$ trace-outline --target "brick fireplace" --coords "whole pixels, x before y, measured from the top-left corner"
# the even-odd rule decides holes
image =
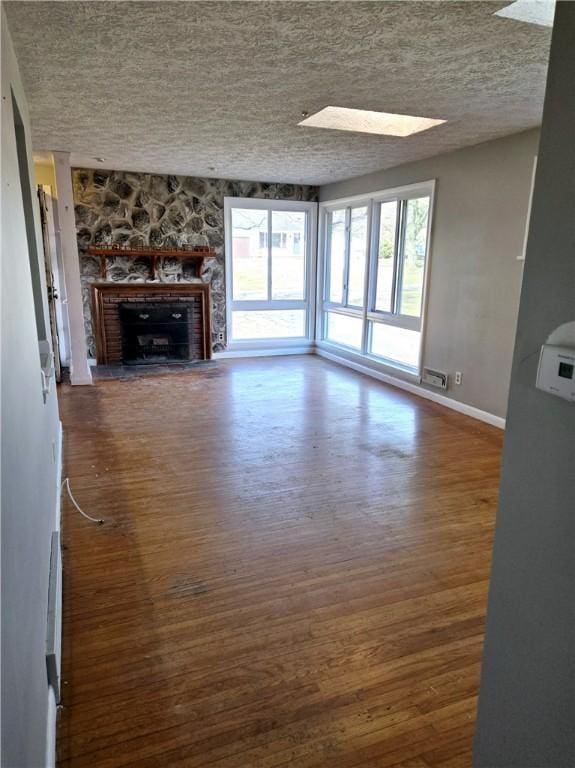
[[[210,287],[204,283],[92,283],[92,306],[95,323],[96,355],[98,364],[147,364],[203,360],[211,359],[210,302]]]

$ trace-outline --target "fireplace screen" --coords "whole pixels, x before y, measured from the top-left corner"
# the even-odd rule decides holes
[[[188,308],[182,303],[122,303],[119,308],[122,332],[122,352],[123,362],[127,364],[150,364],[186,360],[190,360],[190,324],[188,320]]]

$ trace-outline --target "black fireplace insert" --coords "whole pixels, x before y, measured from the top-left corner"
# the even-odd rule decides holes
[[[122,355],[124,364],[151,364],[186,360],[190,360],[190,324],[188,320],[188,308],[183,303],[151,302],[149,303],[121,303],[119,308],[122,331]]]

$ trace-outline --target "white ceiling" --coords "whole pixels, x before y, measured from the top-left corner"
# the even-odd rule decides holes
[[[402,2],[380,1],[244,2],[105,2],[4,2],[30,106],[35,150],[71,150],[73,165],[99,167],[94,157],[104,157],[106,168],[164,173],[321,184],[405,163],[536,126],[540,123],[551,30],[491,15],[507,2]],[[330,105],[447,119],[447,123],[408,138],[393,138],[297,126],[303,110],[312,113]]]

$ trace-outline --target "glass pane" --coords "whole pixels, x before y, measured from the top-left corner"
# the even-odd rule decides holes
[[[237,340],[295,337],[306,337],[305,322],[306,310],[265,310],[261,311],[235,310],[232,313],[232,339]]]
[[[329,274],[328,300],[333,303],[341,304],[343,300],[343,277],[345,257],[345,209],[330,212],[328,220],[328,239],[330,259]]]
[[[233,300],[268,300],[268,252],[267,248],[268,214],[267,210],[261,210],[234,208],[232,212],[232,254]]]
[[[381,323],[371,323],[371,354],[397,362],[412,368],[417,368],[419,363],[420,332],[401,328]]]
[[[359,318],[333,313],[326,313],[326,338],[333,343],[340,344],[357,349],[361,349],[362,343],[362,330],[363,320]]]
[[[379,240],[375,309],[382,311],[389,312],[393,311],[392,302],[393,283],[395,252],[395,243],[398,203],[395,200],[380,204],[380,213]]]
[[[348,305],[362,307],[364,303],[364,296],[367,241],[367,207],[351,209],[350,234],[350,245],[348,291]]]
[[[305,212],[272,211],[272,299],[303,300],[305,293],[305,248],[306,216]]]
[[[399,313],[419,317],[421,312],[426,249],[429,206],[429,197],[415,199],[406,201],[406,218],[403,260],[403,270],[399,306]]]

